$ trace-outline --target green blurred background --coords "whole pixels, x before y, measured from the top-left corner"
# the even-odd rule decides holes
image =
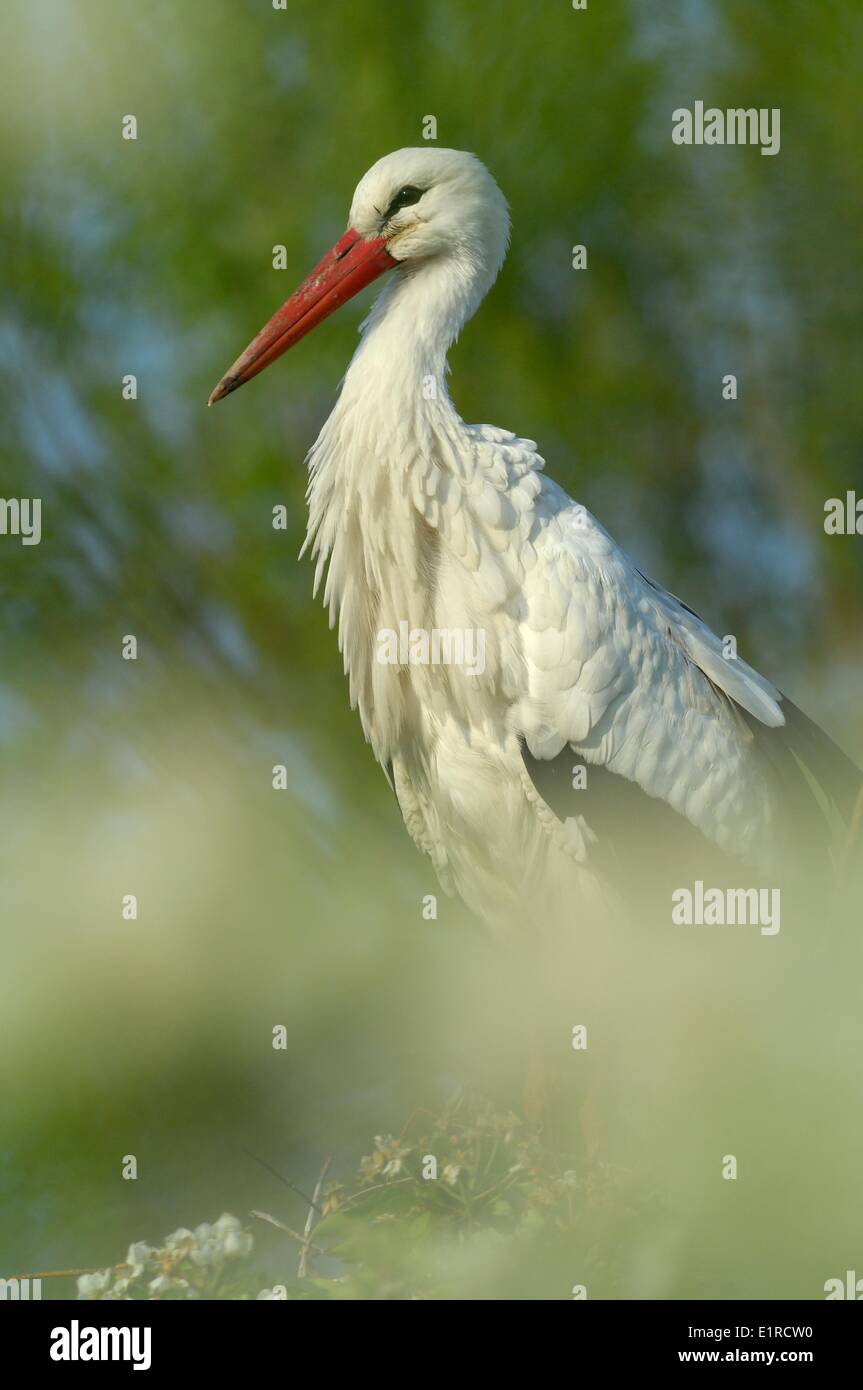
[[[222,372],[344,226],[354,183],[381,153],[421,141],[423,117],[437,117],[438,143],[473,150],[488,164],[512,205],[513,247],[497,286],[451,355],[458,410],[537,439],[553,476],[597,514],[649,574],[688,601],[856,755],[861,755],[861,540],[823,534],[823,502],[863,483],[859,378],[863,173],[858,126],[863,10],[854,0],[770,3],[541,3],[288,4],[249,0],[6,0],[0,15],[0,395],[3,496],[42,497],[42,545],[0,538],[0,754],[2,758],[0,1275],[117,1261],[129,1242],[254,1205],[301,1225],[305,1209],[249,1153],[311,1187],[325,1153],[351,1168],[379,1134],[468,1079],[499,1089],[518,1048],[513,1019],[519,976],[455,903],[442,900],[437,923],[422,921],[420,896],[436,890],[348,708],[340,658],[298,552],[305,529],[303,457],[330,409],[370,295],[352,304],[248,390],[211,412],[204,401]],[[619,984],[643,1071],[615,1101],[621,1164],[670,1204],[646,1231],[611,1213],[616,1296],[817,1296],[823,1280],[860,1265],[859,951],[843,904],[827,952],[812,919],[769,941],[682,962],[663,935]],[[782,152],[672,145],[671,110],[694,103],[781,108]],[[568,1266],[499,1285],[499,1256],[461,1275],[462,1295],[567,1296]],[[737,1201],[703,1173],[743,1129],[762,1181]],[[122,894],[139,895],[138,923],[121,920]],[[119,1180],[125,1153],[139,1156],[139,1182]],[[120,660],[124,634],[138,635],[138,662]],[[721,377],[738,375],[739,401],[722,401]],[[274,763],[288,766],[290,790],[271,790]],[[588,245],[588,270],[571,270],[573,244]],[[288,1052],[272,1051],[271,1028],[287,1025]],[[279,1250],[263,1246],[264,1272],[279,1273]],[[289,270],[272,269],[274,244],[287,246]],[[137,116],[138,140],[120,138],[124,115]],[[138,401],[121,398],[125,374],[137,375]],[[272,529],[274,505],[287,507],[287,531]]]

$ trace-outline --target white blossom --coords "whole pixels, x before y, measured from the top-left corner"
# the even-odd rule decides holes
[[[79,1298],[86,1299],[97,1299],[108,1288],[113,1274],[109,1268],[95,1273],[82,1275],[78,1277],[77,1285]]]
[[[224,1255],[228,1258],[241,1258],[251,1253],[253,1246],[253,1242],[251,1234],[239,1230],[230,1232],[225,1238],[223,1244]]]

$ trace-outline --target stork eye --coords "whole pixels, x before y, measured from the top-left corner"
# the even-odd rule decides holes
[[[420,200],[425,190],[412,186],[405,186],[396,193],[388,207],[384,216],[384,221],[388,220],[391,216],[404,207],[414,204]]]

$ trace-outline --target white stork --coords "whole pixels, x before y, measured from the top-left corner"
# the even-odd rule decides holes
[[[641,574],[600,523],[548,478],[535,444],[498,427],[465,425],[447,392],[447,351],[492,285],[504,261],[509,235],[508,205],[486,167],[469,153],[439,148],[404,148],[380,159],[362,178],[354,194],[347,231],[228,371],[210,397],[212,404],[248,381],[370,281],[387,273],[388,281],[366,320],[335,407],[309,454],[307,546],[316,561],[315,592],[326,570],[325,597],[366,737],[392,781],[409,833],[433,861],[440,878],[484,918],[499,924],[522,904],[547,902],[550,882],[557,893],[593,889],[611,874],[616,831],[632,815],[617,812],[615,791],[644,803],[643,827],[661,814],[690,825],[728,854],[766,867],[784,850],[791,801],[815,803],[802,761],[848,817],[861,784],[856,767],[767,680],[741,659],[726,659],[719,638],[685,604]],[[485,669],[380,660],[380,633],[405,631],[483,634]],[[573,766],[586,766],[586,787],[573,790]]]

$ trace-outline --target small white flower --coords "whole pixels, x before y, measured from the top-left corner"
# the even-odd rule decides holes
[[[214,1228],[219,1234],[226,1235],[232,1232],[237,1232],[241,1230],[241,1223],[236,1217],[226,1213],[223,1213],[216,1222]]]
[[[287,1297],[285,1285],[262,1289],[257,1296],[257,1300],[268,1301],[284,1301]]]
[[[195,1228],[194,1235],[197,1240],[202,1241],[210,1239],[214,1233],[214,1226],[210,1223],[202,1223]]]
[[[112,1276],[110,1268],[99,1272],[79,1276],[77,1282],[79,1299],[98,1299],[107,1289],[111,1281]]]
[[[226,1258],[241,1258],[250,1254],[253,1247],[252,1234],[240,1231],[231,1231],[223,1240],[223,1252]]]
[[[461,1169],[461,1165],[453,1164],[447,1164],[442,1172],[443,1181],[450,1186],[454,1186],[458,1179]]]
[[[195,1238],[193,1232],[187,1228],[180,1228],[166,1238],[165,1247],[168,1251],[173,1251],[184,1245],[193,1243]]]
[[[173,1282],[167,1275],[161,1274],[149,1282],[148,1288],[151,1294],[158,1295],[165,1293],[170,1292],[173,1286]]]
[[[401,1171],[403,1164],[401,1157],[394,1157],[386,1164],[382,1171],[382,1176],[386,1177],[395,1176]]]
[[[222,1254],[219,1242],[213,1239],[207,1239],[200,1242],[201,1243],[190,1252],[191,1261],[197,1266],[203,1268],[217,1264]]]
[[[126,1258],[126,1264],[132,1267],[134,1273],[133,1277],[137,1277],[143,1270],[150,1258],[152,1253],[151,1247],[144,1242],[135,1242],[129,1246]]]

